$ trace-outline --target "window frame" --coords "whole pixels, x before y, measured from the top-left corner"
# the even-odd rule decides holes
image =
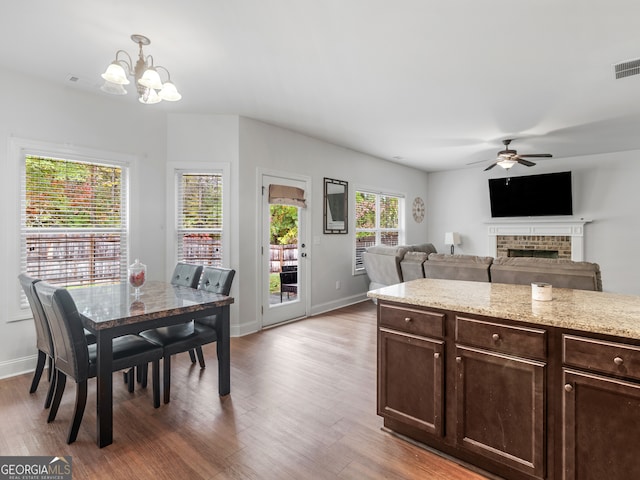
[[[6,218],[9,232],[13,224],[15,228],[14,233],[6,237],[5,259],[8,271],[14,273],[6,278],[4,288],[7,313],[7,323],[31,319],[31,310],[24,301],[22,289],[16,279],[22,271],[23,253],[23,219],[22,210],[25,203],[23,184],[26,180],[26,156],[50,158],[119,167],[123,170],[122,181],[122,207],[125,219],[123,227],[126,239],[124,249],[121,253],[124,257],[120,262],[125,267],[121,272],[121,280],[126,279],[126,267],[130,259],[130,253],[134,243],[130,226],[132,221],[131,208],[131,186],[135,177],[137,156],[96,149],[66,145],[21,138],[11,137],[9,148],[9,162],[7,162],[7,174],[14,179],[4,193]]]
[[[381,237],[384,232],[398,232],[398,245],[404,244],[405,234],[404,214],[405,204],[405,194],[377,190],[365,187],[355,187],[353,195],[353,210],[354,233],[352,251],[352,267],[353,275],[360,275],[367,274],[363,264],[358,269],[357,254],[357,234],[360,232],[371,232],[375,233],[375,245],[381,245]],[[357,193],[362,193],[376,196],[376,207],[375,228],[358,228],[356,222],[357,206]],[[384,196],[398,198],[398,228],[384,228],[380,227],[380,197]]]
[[[226,163],[188,162],[168,162],[167,167],[167,226],[167,268],[170,273],[179,260],[178,249],[178,234],[179,206],[182,200],[177,197],[180,191],[178,183],[179,175],[186,174],[222,174],[222,224],[221,233],[222,253],[221,260],[222,266],[226,267],[230,266],[230,204],[229,199],[231,185],[229,176],[230,164]]]

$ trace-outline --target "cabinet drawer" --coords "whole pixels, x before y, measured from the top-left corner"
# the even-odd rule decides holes
[[[569,335],[563,335],[563,362],[567,365],[599,372],[614,374],[640,380],[640,347],[621,343],[593,339]]]
[[[389,305],[380,305],[380,326],[390,328],[404,332],[431,337],[442,338],[444,335],[444,322],[445,314]]]
[[[546,346],[546,332],[539,329],[511,326],[480,320],[457,316],[455,337],[457,343],[483,348],[530,358],[545,359],[547,351]]]

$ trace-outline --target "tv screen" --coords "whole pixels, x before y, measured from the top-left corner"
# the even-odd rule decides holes
[[[554,173],[526,176],[489,179],[489,186],[491,213],[491,217],[511,217],[573,215],[572,202],[572,191],[571,172]]]

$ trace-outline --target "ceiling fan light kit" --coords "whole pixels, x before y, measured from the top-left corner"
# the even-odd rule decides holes
[[[520,164],[531,167],[537,164],[522,157],[547,158],[551,158],[552,154],[518,154],[516,150],[512,150],[508,148],[512,140],[513,139],[506,139],[502,141],[506,149],[499,152],[495,162],[488,166],[485,171],[489,170],[498,165],[505,169],[509,170],[511,168],[516,164]]]
[[[144,56],[143,47],[151,43],[147,37],[137,34],[133,34],[130,39],[139,46],[138,60],[134,64],[130,55],[125,50],[117,50],[115,59],[101,76],[105,81],[101,88],[104,92],[115,95],[124,95],[128,92],[123,86],[130,84],[128,77],[133,77],[139,101],[144,104],[155,104],[163,100],[168,101],[179,101],[182,97],[171,79],[169,71],[164,66],[156,66],[151,55]],[[158,70],[166,72],[167,80],[163,82]]]

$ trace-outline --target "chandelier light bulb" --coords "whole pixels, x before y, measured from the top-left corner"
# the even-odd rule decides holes
[[[123,85],[127,85],[131,82],[127,79],[127,75],[123,67],[116,61],[115,61],[110,64],[105,72],[100,76],[105,80],[114,84]]]
[[[139,102],[147,105],[154,104],[161,102],[162,100],[155,90],[152,88],[146,88],[143,94],[139,95]]]
[[[145,70],[142,76],[138,81],[139,84],[152,89],[159,90],[162,88],[162,82],[158,73],[155,68],[150,67]]]
[[[170,101],[179,101],[182,97],[173,83],[168,81],[163,84],[162,89],[159,93],[159,97],[163,100]]]
[[[127,92],[123,85],[114,83],[107,80],[105,80],[105,83],[101,86],[101,90],[106,93],[114,95],[126,95]]]

